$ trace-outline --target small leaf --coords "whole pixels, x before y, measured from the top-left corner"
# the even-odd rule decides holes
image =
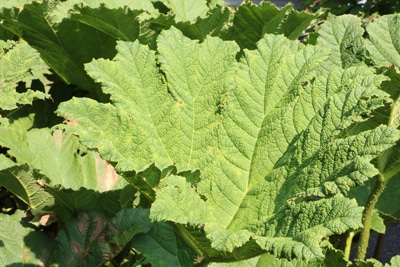
[[[202,222],[209,221],[207,208],[205,202],[196,193],[195,189],[189,185],[184,177],[176,176],[170,176],[161,181],[159,186],[160,188],[157,193],[157,201],[152,205],[150,218],[156,221],[163,221],[170,220],[179,223],[184,224],[188,223],[194,226],[202,225]],[[176,211],[172,217],[169,211],[171,206],[174,206]]]

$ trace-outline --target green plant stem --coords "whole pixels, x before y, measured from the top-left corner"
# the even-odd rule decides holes
[[[355,236],[355,232],[353,231],[351,231],[347,233],[347,237],[345,242],[344,255],[346,260],[349,260],[350,256],[351,249],[353,237]]]
[[[377,179],[374,187],[371,193],[368,198],[363,214],[362,222],[363,224],[363,228],[360,234],[360,239],[357,251],[356,261],[361,261],[365,259],[370,235],[372,215],[376,204],[380,196],[384,190],[386,185],[386,181],[385,183],[384,178],[381,174]]]

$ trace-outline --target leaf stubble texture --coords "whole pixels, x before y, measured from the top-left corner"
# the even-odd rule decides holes
[[[202,226],[214,250],[231,252],[252,239],[262,248],[280,256],[313,259],[323,258],[321,242],[326,236],[361,227],[361,209],[355,201],[342,197],[351,188],[378,173],[370,162],[381,151],[392,146],[399,136],[396,130],[383,126],[374,129],[353,133],[347,128],[367,119],[370,111],[383,105],[389,96],[376,88],[383,79],[362,67],[352,67],[346,70],[334,66],[328,73],[319,67],[329,56],[329,51],[319,46],[304,46],[275,35],[267,35],[257,43],[257,50],[245,50],[239,62],[235,58],[239,49],[235,43],[208,36],[202,44],[187,38],[174,27],[158,36],[157,54],[137,42],[118,42],[118,53],[113,60],[98,59],[85,66],[89,75],[102,84],[104,92],[111,95],[111,104],[101,104],[91,100],[75,98],[60,105],[58,112],[68,119],[74,119],[78,123],[68,126],[67,130],[79,135],[82,143],[88,147],[98,149],[103,158],[116,163],[116,171],[143,170],[153,163],[162,170],[172,165],[176,166],[178,174],[165,177],[156,189],[157,194],[150,213],[151,219]],[[198,169],[201,173],[200,183],[191,181],[179,172]]]

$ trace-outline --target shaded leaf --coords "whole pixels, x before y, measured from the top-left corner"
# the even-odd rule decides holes
[[[81,212],[76,216],[65,222],[65,224],[58,234],[56,240],[58,245],[52,256],[52,260],[56,263],[64,266],[95,266],[104,262],[108,259],[115,257],[125,246],[129,244],[132,238],[139,233],[145,233],[150,230],[151,224],[148,218],[148,210],[138,209],[131,209],[127,210],[123,210],[115,215],[115,217],[109,217],[103,213],[95,212]]]
[[[48,66],[41,59],[39,53],[33,49],[26,43],[11,41],[3,42],[5,41],[0,40],[0,111],[4,110],[9,111],[19,108],[22,105],[31,104],[34,99],[44,99],[49,97],[48,94],[30,89],[32,81],[37,79],[41,81],[48,92],[49,82],[45,76],[45,74],[49,74]],[[25,84],[27,91],[22,93],[17,92],[16,88],[21,83]],[[0,116],[1,118],[2,113],[1,111]]]
[[[193,253],[182,241],[176,234],[171,226],[163,222],[159,222],[153,224],[149,232],[135,236],[132,242],[132,246],[146,256],[146,262],[152,263],[152,266],[191,266],[195,261]]]
[[[293,5],[289,4],[279,10],[274,4],[267,2],[263,2],[259,5],[255,5],[251,2],[246,2],[238,7],[233,20],[233,25],[230,29],[231,38],[233,39],[243,48],[256,49],[256,43],[263,37],[265,33],[283,34],[290,39],[294,40],[298,38],[301,34],[309,25],[315,17],[309,13],[300,12],[293,10]]]
[[[55,243],[50,237],[49,235],[41,231],[38,231],[29,226],[27,221],[24,217],[24,212],[19,210],[12,215],[0,214],[0,265],[5,266],[23,265],[30,266],[44,266],[47,262],[48,258]]]

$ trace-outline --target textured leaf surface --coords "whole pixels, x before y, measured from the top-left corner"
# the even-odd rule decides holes
[[[330,62],[336,64],[345,68],[356,65],[363,61],[365,54],[364,40],[363,35],[364,31],[362,27],[360,18],[350,15],[338,16],[330,15],[322,25],[319,31],[318,44],[330,48],[331,52]]]
[[[122,16],[123,10],[117,11],[113,13],[104,8],[92,11],[84,9],[81,15],[76,15],[76,20],[65,20],[58,24],[53,23],[47,13],[54,8],[47,2],[42,3],[32,2],[34,3],[25,5],[22,11],[13,9],[3,9],[0,13],[0,17],[3,21],[2,26],[6,29],[27,41],[31,47],[36,49],[51,68],[57,74],[68,83],[75,84],[88,91],[93,91],[96,86],[92,79],[89,78],[83,69],[83,64],[90,61],[92,58],[103,57],[108,58],[113,56],[115,52],[115,36],[120,37],[125,33],[122,29],[125,27],[128,31],[132,30],[127,37],[131,38],[138,35],[135,23],[125,26],[134,20],[134,17],[128,18]],[[99,30],[90,26],[95,24],[96,18],[104,16],[103,23],[97,23]],[[118,27],[118,23],[121,23],[121,28]],[[85,23],[78,22],[82,19]]]
[[[138,209],[131,209],[127,210],[123,210],[115,215],[115,217],[109,217],[102,213],[94,212],[81,212],[75,217],[68,220],[58,234],[56,240],[58,245],[53,256],[53,260],[58,264],[64,266],[96,266],[107,259],[115,257],[130,241],[133,237],[139,233],[145,233],[149,231],[151,226],[151,222],[148,218],[148,210]]]
[[[232,38],[237,41],[240,46],[244,48],[254,49],[256,47],[256,43],[261,39],[265,33],[283,34],[292,40],[297,39],[304,30],[308,27],[310,23],[315,17],[311,14],[302,12],[294,11],[293,6],[289,4],[279,10],[274,4],[267,2],[263,2],[259,5],[256,5],[251,2],[247,2],[239,6],[234,16],[233,25],[230,30],[232,35]]]
[[[135,236],[132,242],[132,246],[139,251],[141,251],[146,257],[146,261],[152,264],[152,266],[192,266],[194,259],[193,253],[181,240],[176,234],[172,228],[172,227],[165,223],[161,222],[155,222],[149,232]]]
[[[40,176],[37,172],[33,171],[30,167],[26,166],[16,166],[18,165],[0,171],[0,185],[8,189],[14,194],[27,204],[33,209],[39,210],[48,208],[54,205],[55,201],[54,197],[35,182]]]
[[[353,67],[346,69],[334,66],[329,73],[319,66],[329,57],[329,50],[319,46],[303,46],[276,35],[267,35],[257,43],[257,50],[245,50],[240,62],[236,62],[237,44],[208,36],[202,43],[185,38],[180,31],[173,28],[158,36],[157,54],[138,43],[119,42],[117,56],[112,60],[96,60],[86,66],[88,73],[97,81],[102,83],[104,92],[111,95],[111,103],[103,104],[87,99],[75,98],[61,105],[58,112],[76,123],[67,126],[68,130],[79,135],[82,143],[91,148],[97,148],[104,158],[117,164],[117,171],[141,171],[153,164],[161,170],[176,165],[177,175],[167,176],[156,189],[156,198],[151,210],[151,218],[196,226],[202,226],[214,249],[228,253],[246,244],[252,237],[263,248],[284,257],[322,258],[321,239],[330,235],[361,227],[361,209],[355,201],[343,197],[351,187],[359,185],[379,172],[370,162],[382,151],[392,146],[399,136],[395,129],[383,126],[368,130],[355,126],[369,117],[372,110],[382,106],[390,97],[377,88],[385,78],[364,67]],[[189,179],[184,170],[200,170],[200,183]]]
[[[252,259],[237,262],[229,263],[213,263],[208,266],[213,267],[261,267],[265,266],[284,267],[307,267],[320,266],[318,265],[313,265],[315,264],[295,260],[289,261],[285,259],[279,259],[270,254],[267,253],[263,255],[258,257],[250,258]]]
[[[392,266],[392,267],[400,265],[400,256],[398,255],[391,258],[393,259],[390,260],[390,264],[385,264],[385,267],[387,267]]]
[[[32,226],[28,226],[25,220],[23,211],[18,211],[12,215],[0,214],[0,264],[3,266],[18,266],[22,265],[29,266],[44,266],[54,245],[54,241],[45,233],[40,231],[35,231]]]
[[[8,154],[16,159],[19,164],[28,164],[40,172],[47,177],[44,182],[48,185],[61,185],[65,188],[76,190],[82,187],[101,192],[120,188],[125,185],[124,181],[119,178],[112,165],[101,159],[99,155],[94,151],[87,151],[79,145],[78,140],[75,136],[66,134],[59,130],[52,133],[46,129],[36,129],[26,132],[23,126],[18,123],[0,127],[0,145],[6,148],[10,148]]]
[[[367,48],[370,54],[372,60],[379,66],[383,66],[387,65],[394,64],[399,67],[400,65],[400,35],[398,34],[400,31],[400,15],[396,14],[397,15],[389,15],[383,16],[379,18],[374,19],[367,27],[367,31],[369,35],[369,40]]]
[[[23,93],[17,93],[16,88],[19,82],[25,83],[27,88],[29,89],[33,80],[39,79],[48,90],[48,81],[44,74],[49,74],[48,66],[41,59],[39,53],[30,47],[29,44],[10,41],[6,42],[0,40],[0,110],[12,110],[21,106],[19,105],[31,104],[34,99],[43,99],[50,96],[41,92],[29,90]]]
[[[158,11],[153,7],[151,0],[129,0],[109,1],[105,4],[101,2],[96,0],[69,0],[71,1],[60,2],[56,7],[52,9],[50,15],[52,22],[57,23],[61,23],[63,19],[70,17],[72,13],[75,15],[78,13],[78,17],[82,17],[86,21],[97,21],[103,25],[97,25],[90,23],[88,24],[95,27],[95,28],[104,26],[108,24],[113,18],[117,23],[119,16],[112,18],[112,16],[107,16],[100,18],[100,10],[123,9],[126,7],[132,10],[142,10],[147,12],[150,14],[157,15]],[[115,25],[118,30],[127,31],[132,28],[127,25],[123,24],[115,24]],[[77,6],[84,7],[89,7],[91,9],[81,9],[77,12],[76,8]],[[92,11],[89,10],[92,9],[99,9],[93,13],[87,13]],[[101,8],[102,4],[104,4],[105,8]],[[122,13],[116,12],[117,15]],[[129,18],[134,20],[134,17]],[[130,16],[126,16],[127,19]],[[111,26],[114,23],[110,23]],[[124,27],[120,26],[124,25]]]
[[[208,11],[207,0],[166,0],[165,3],[173,12],[175,15],[177,21],[192,21],[196,20],[196,18],[204,16],[207,12]]]

